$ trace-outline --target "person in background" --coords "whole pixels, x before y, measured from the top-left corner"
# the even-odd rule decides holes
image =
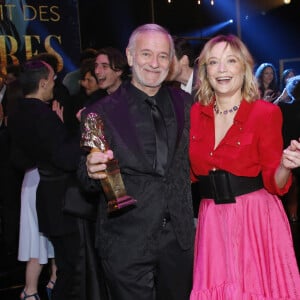
[[[48,263],[48,258],[54,258],[54,251],[51,242],[43,235],[39,233],[38,223],[36,209],[36,191],[39,181],[39,177],[37,169],[33,167],[25,171],[21,167],[11,164],[23,174],[24,172],[24,179],[22,175],[22,186],[20,192],[21,200],[19,196],[18,199],[21,203],[20,218],[18,222],[19,226],[18,260],[26,262],[25,275],[25,284],[20,297],[22,300],[25,296],[34,295],[31,299],[39,299],[38,292],[38,281],[43,265]],[[18,78],[21,72],[21,66],[7,66],[8,71],[6,80],[7,84],[7,112],[8,114],[6,124],[7,126],[9,122],[9,115],[13,114],[18,102],[23,98],[22,88],[19,82]],[[56,267],[53,259],[50,264],[51,266],[51,278],[47,284],[46,289],[50,299],[52,289],[56,279]],[[6,158],[7,161],[13,161],[9,152]],[[9,137],[9,128],[7,128],[8,135]],[[12,150],[10,146],[10,153]]]
[[[6,66],[6,70],[5,83],[8,85],[12,82],[16,80],[19,76],[21,72],[21,65],[17,64],[10,64]]]
[[[198,102],[194,104],[191,110],[190,144],[189,148],[192,180],[198,183],[199,192],[201,196],[195,245],[193,288],[189,300],[216,299],[300,299],[300,277],[292,241],[289,223],[281,201],[277,195],[285,195],[291,184],[291,171],[300,166],[300,144],[298,140],[292,140],[283,151],[282,132],[282,116],[279,107],[259,98],[259,93],[253,73],[253,59],[247,48],[240,39],[232,35],[219,35],[208,41],[199,56],[198,63],[200,86],[197,92]]]
[[[19,90],[15,88],[15,82],[21,66],[15,65],[16,66],[8,65],[5,70],[5,74],[0,75],[0,145],[0,197],[1,209],[0,214],[5,251],[8,256],[8,261],[12,260],[13,265],[17,261],[18,243],[20,212],[20,197],[22,181],[24,174],[24,172],[15,167],[12,160],[10,159],[11,147],[11,141],[7,125],[7,121],[8,113],[14,109],[15,98],[19,96]]]
[[[95,59],[87,59],[81,64],[80,71],[80,79],[79,81],[81,86],[80,91],[78,94],[72,96],[68,106],[64,107],[64,118],[72,131],[77,131],[81,129],[79,127],[80,123],[80,119],[81,111],[99,99],[107,95],[106,91],[99,88],[98,81],[94,71],[95,67]]]
[[[6,74],[4,79],[6,87],[6,89],[3,101],[5,108],[5,123],[7,123],[7,120],[8,112],[13,110],[17,98],[19,98],[21,94],[21,92],[18,87],[19,85],[17,81],[21,72],[21,65],[17,64],[10,64],[6,66]]]
[[[127,78],[128,74],[128,65],[126,59],[122,53],[118,49],[111,47],[107,47],[99,50],[97,53],[95,61],[95,74],[97,78],[99,88],[105,90],[107,94],[111,94],[117,90],[123,81]]]
[[[82,65],[80,69],[80,83],[81,87],[84,91],[84,93],[87,98],[93,96],[91,100],[91,104],[95,101],[98,96],[97,96],[97,92],[100,90],[98,82],[95,72],[95,59],[89,59],[91,60],[86,60]],[[82,106],[90,99],[82,99]],[[105,91],[101,90],[102,94],[103,93]],[[92,95],[96,94],[95,96]],[[106,92],[105,95],[107,95]]]
[[[281,93],[279,96],[273,103],[277,105],[278,104],[281,102],[289,102],[291,99],[287,92],[287,91],[285,88],[287,84],[288,80],[296,75],[296,73],[294,69],[287,69],[283,71],[281,81]]]
[[[41,233],[39,231],[38,221],[36,209],[36,193],[39,181],[39,174],[37,168],[32,167],[25,172],[21,193],[21,205],[20,228],[19,240],[18,261],[26,261],[25,280],[25,284],[20,296],[20,299],[34,299],[39,300],[38,291],[38,287],[39,279],[43,266],[47,264],[49,258],[50,272],[50,278],[46,286],[46,290],[49,300],[51,300],[52,292],[57,277],[56,272],[57,270],[54,258],[54,251],[53,246],[49,239]]]
[[[286,69],[282,72],[281,81],[280,79],[281,87],[281,92],[283,91],[287,84],[288,80],[292,77],[296,76],[297,75],[295,70],[291,68],[287,69]]]
[[[53,69],[56,77],[55,78],[55,83],[53,93],[53,98],[48,101],[52,103],[54,100],[57,101],[60,105],[60,106],[64,107],[68,105],[70,101],[70,94],[67,88],[62,82],[60,78],[58,73],[59,61],[56,55],[48,52],[42,52],[35,55],[30,59],[33,60],[41,60],[45,62],[50,65]]]
[[[197,83],[196,82],[196,70],[194,70],[194,65],[195,59],[194,50],[192,46],[188,40],[184,38],[180,37],[175,37],[173,38],[175,50],[175,55],[172,62],[169,73],[166,80],[169,81],[175,81],[179,82],[182,89],[190,94],[194,95],[195,88]]]
[[[278,104],[282,112],[283,118],[283,125],[282,130],[284,142],[284,147],[286,147],[290,144],[291,140],[299,140],[300,134],[300,75],[289,78],[287,84],[285,88],[290,101],[286,101],[280,102]],[[292,222],[296,222],[299,220],[298,211],[299,203],[300,199],[299,192],[300,172],[300,168],[296,168],[292,170],[293,176],[293,182],[291,187],[288,193],[285,198],[286,202],[286,206],[289,219]]]
[[[76,126],[77,120],[70,115],[70,112],[73,106],[72,99],[68,90],[66,86],[62,82],[60,78],[58,73],[59,61],[56,55],[51,53],[43,52],[36,55],[31,58],[33,60],[41,60],[49,64],[53,69],[56,75],[55,83],[53,93],[53,98],[48,101],[53,107],[53,102],[57,103],[62,107],[64,124],[68,130],[70,134],[78,135],[78,131],[74,130],[74,125],[76,129]]]
[[[116,91],[124,80],[128,77],[128,65],[125,57],[118,49],[110,47],[103,48],[98,51],[95,59],[85,60],[82,64],[80,70],[80,81],[81,89],[79,93],[71,98],[69,105],[65,107],[65,117],[67,121],[66,124],[73,130],[77,130],[79,124],[78,122],[81,118],[81,114],[84,109],[103,97]]]
[[[99,50],[94,61],[94,67],[89,76],[89,72],[82,74],[81,84],[83,89],[83,93],[86,95],[81,107],[76,107],[79,109],[76,113],[76,118],[80,121],[82,111],[91,104],[107,95],[111,94],[117,90],[121,86],[122,82],[126,80],[128,76],[128,65],[126,59],[122,53],[118,49],[111,47],[107,47]],[[98,85],[98,90],[94,93],[89,93],[88,88],[87,80],[84,79],[87,75],[91,83],[89,84],[90,88],[92,85],[96,88],[93,78],[94,76],[96,78]],[[80,71],[85,72],[86,70],[86,66]]]
[[[10,158],[11,148],[11,142],[7,126],[5,125],[3,120],[3,126],[0,127],[0,209],[0,214],[1,232],[3,244],[3,251],[7,258],[6,264],[14,266],[17,260],[19,224],[20,216],[20,197],[22,181],[24,173],[14,166],[13,162]],[[1,103],[0,105],[0,116],[1,114]]]
[[[259,93],[259,97],[269,102],[273,102],[280,94],[278,83],[276,70],[273,64],[269,63],[262,63],[257,69],[255,73],[255,77],[256,77],[258,83]]]
[[[82,220],[74,215],[65,213],[62,208],[68,191],[75,190],[69,184],[75,176],[81,151],[79,145],[81,135],[70,135],[63,122],[63,111],[59,104],[54,100],[52,108],[49,102],[53,97],[56,75],[52,67],[47,63],[41,60],[34,59],[26,62],[19,79],[24,96],[19,102],[13,113],[9,118],[8,126],[12,142],[13,155],[15,163],[26,167],[37,166],[40,178],[36,195],[36,203],[39,231],[49,238],[53,245],[54,249],[57,268],[57,278],[53,289],[52,300],[73,300],[100,299],[98,285],[98,279],[91,268],[96,269],[97,261],[93,266],[89,264],[91,257],[86,255],[85,247],[89,247],[92,251],[92,246],[88,243],[82,227]],[[22,298],[27,299],[30,295],[23,291]],[[73,193],[74,198],[77,195]]]
[[[8,100],[8,94],[10,93],[9,88],[11,91],[11,93],[14,93],[14,85],[10,83],[12,83],[19,77],[21,70],[21,66],[18,64],[10,64],[6,66],[6,72],[5,76],[3,73],[2,78],[2,84],[0,81],[0,90],[1,88],[0,95],[0,103],[2,104],[4,117],[3,124],[4,125],[6,126],[9,107],[7,106],[11,105]]]
[[[15,65],[11,64],[6,66],[5,70],[5,74],[0,73],[0,103],[2,107],[2,111],[3,115],[2,121],[0,118],[0,126],[6,126],[7,113],[8,109],[8,101],[7,96],[8,92],[8,88],[10,84],[11,83],[17,79],[20,73],[21,69],[20,65]]]
[[[93,48],[86,48],[80,53],[79,66],[78,68],[73,71],[70,72],[65,75],[62,82],[67,88],[71,96],[75,95],[79,93],[81,87],[79,82],[80,80],[80,68],[83,63],[87,60],[95,58],[97,53],[97,50]]]
[[[126,81],[115,91],[86,109],[83,113],[82,125],[90,112],[97,113],[103,121],[106,139],[112,150],[105,152],[94,152],[81,159],[78,175],[85,188],[98,194],[99,203],[96,244],[106,278],[111,300],[130,300],[134,299],[145,300],[163,299],[174,300],[187,300],[191,289],[194,230],[192,202],[190,189],[188,149],[189,114],[192,97],[184,91],[162,85],[168,73],[174,54],[173,40],[167,30],[156,24],[146,24],[135,29],[131,35],[126,51],[128,63],[132,70],[131,82]],[[106,168],[106,163],[114,157],[119,161],[120,169],[128,195],[136,199],[137,204],[122,211],[113,216],[107,215],[107,203],[99,179],[105,177],[102,171]],[[154,116],[159,117],[160,133],[154,125],[157,120]],[[109,62],[103,62],[105,67]]]
[[[78,96],[78,98],[74,101],[77,103],[78,107],[76,108],[76,112],[78,112],[78,110],[93,104],[93,103],[107,95],[107,94],[106,90],[100,88],[99,86],[97,77],[95,73],[95,59],[90,59],[92,60],[86,60],[82,65],[80,69],[80,83],[82,91]]]
[[[195,94],[197,83],[197,65],[194,64],[195,58],[194,50],[191,44],[187,39],[180,37],[173,37],[175,53],[166,81],[176,82],[180,83],[180,88],[185,91],[192,95],[193,98],[195,98]],[[194,212],[195,224],[197,223],[197,218],[199,207],[199,196],[196,187],[192,184],[191,186],[193,202],[193,208]]]

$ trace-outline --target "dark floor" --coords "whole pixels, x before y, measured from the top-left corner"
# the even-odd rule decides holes
[[[17,262],[16,255],[8,255],[4,253],[5,247],[2,240],[0,234],[0,258],[1,256],[0,265],[0,300],[18,300],[23,287],[24,279],[25,263]],[[296,253],[299,267],[300,269],[300,221],[291,223],[291,228],[293,236]],[[39,293],[42,300],[47,300],[45,291],[45,287],[47,282],[47,268],[44,268],[40,280]]]

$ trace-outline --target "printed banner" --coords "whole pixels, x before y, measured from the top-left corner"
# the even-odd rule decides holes
[[[0,0],[0,57],[1,71],[5,72],[5,66],[9,64],[17,64],[22,62],[41,52],[48,52],[56,55],[59,61],[59,70],[63,74],[75,68],[75,64],[78,62],[81,49],[80,40],[80,32],[77,0]]]

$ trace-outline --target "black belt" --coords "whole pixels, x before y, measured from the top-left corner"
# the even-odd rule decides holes
[[[67,174],[63,174],[51,175],[51,176],[47,174],[48,175],[41,174],[40,172],[40,180],[43,181],[59,181],[57,180],[61,181],[65,180],[71,175]]]
[[[233,174],[223,170],[217,170],[213,171],[210,171],[208,176],[196,176],[200,180],[194,184],[196,184],[196,188],[201,198],[213,198],[216,204],[235,203],[235,197],[241,195],[253,192],[260,189],[264,187],[262,178],[261,174],[255,177],[251,177],[237,176]]]

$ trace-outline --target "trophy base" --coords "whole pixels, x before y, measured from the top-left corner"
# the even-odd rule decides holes
[[[131,197],[126,195],[121,197],[120,197],[116,199],[108,201],[108,213],[116,212],[117,211],[121,210],[121,209],[129,206],[136,205],[137,201]]]

